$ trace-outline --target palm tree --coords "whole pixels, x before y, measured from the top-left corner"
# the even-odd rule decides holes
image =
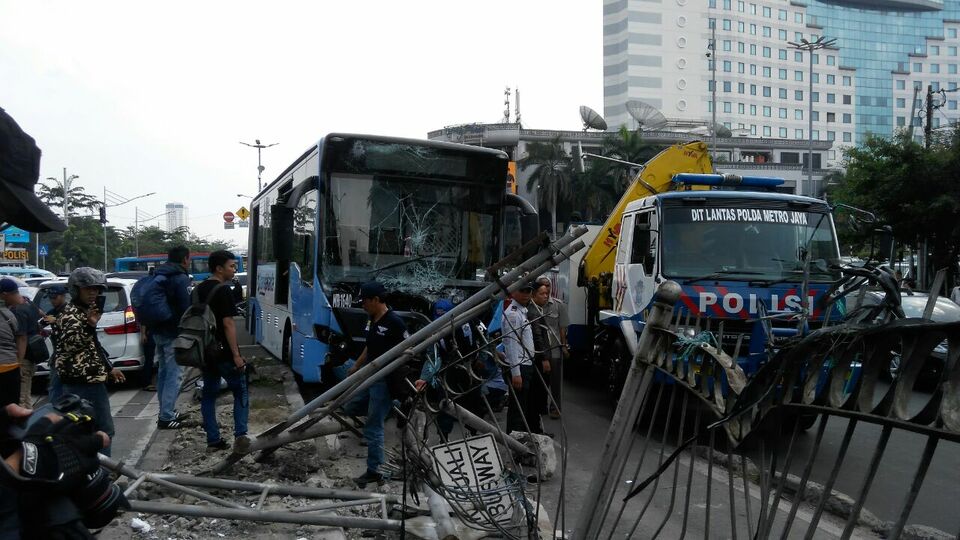
[[[70,188],[69,193],[70,207],[69,216],[74,217],[81,215],[77,210],[87,210],[90,214],[102,204],[96,197],[86,193],[82,186],[75,186]],[[58,184],[50,185],[41,182],[37,184],[37,195],[40,200],[49,206],[63,209],[64,203],[64,189],[62,185]]]
[[[549,143],[531,143],[526,148],[526,156],[519,160],[521,171],[531,167],[536,167],[528,179],[526,189],[531,192],[536,187],[538,195],[538,208],[547,207],[551,209],[551,232],[555,234],[557,224],[556,213],[559,199],[567,196],[570,190],[571,179],[572,159],[565,151],[558,137]]]

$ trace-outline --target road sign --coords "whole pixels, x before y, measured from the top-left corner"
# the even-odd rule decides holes
[[[235,215],[231,212],[228,211],[223,214],[223,220],[227,223],[231,223],[235,220]]]
[[[449,487],[451,493],[459,493],[467,495],[454,495],[455,499],[463,503],[473,502],[478,493],[484,504],[476,506],[486,509],[486,513],[497,522],[509,521],[513,514],[511,495],[504,487],[502,462],[498,453],[494,436],[487,434],[429,448],[436,461],[437,473],[443,484]],[[489,520],[480,509],[469,511],[474,520]]]
[[[233,229],[235,228],[235,224],[231,221],[225,221],[224,224],[224,229]]]
[[[238,211],[237,209],[236,216],[238,217],[242,220],[247,220],[250,214],[250,213],[245,207],[241,207]]]
[[[249,221],[245,220],[244,220],[237,222],[238,227],[243,228],[248,228],[249,226]]]
[[[19,228],[11,226],[4,230],[3,233],[6,243],[29,243],[30,239],[30,233]]]
[[[40,244],[39,247],[39,256],[44,257],[45,257],[49,255],[49,249],[47,244]]]

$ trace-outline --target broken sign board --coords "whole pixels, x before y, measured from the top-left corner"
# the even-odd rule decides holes
[[[477,522],[486,522],[490,518],[497,522],[509,522],[513,514],[511,493],[503,479],[503,467],[493,435],[488,434],[435,446],[430,449],[436,462],[437,472],[441,480],[457,501],[472,504],[473,508],[470,512],[470,519]]]

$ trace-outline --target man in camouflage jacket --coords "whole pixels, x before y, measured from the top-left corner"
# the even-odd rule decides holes
[[[107,380],[124,381],[124,375],[109,363],[96,334],[97,324],[103,314],[97,309],[96,298],[107,287],[103,273],[91,268],[81,267],[72,272],[68,282],[72,300],[65,306],[53,325],[53,335],[57,345],[54,364],[62,384],[64,394],[74,394],[91,402],[94,409],[94,418],[96,430],[105,432],[112,440],[115,432],[106,385]],[[110,455],[110,446],[101,451],[106,455]]]

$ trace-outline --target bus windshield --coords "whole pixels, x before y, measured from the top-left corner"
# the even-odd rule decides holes
[[[840,277],[832,266],[839,262],[839,253],[830,214],[775,207],[744,208],[716,205],[664,208],[662,232],[662,273],[669,278],[718,278],[740,280],[800,281],[803,275],[805,255],[811,264],[809,268],[811,281],[832,281]]]
[[[392,289],[417,294],[442,291],[445,287],[471,285],[482,279],[484,270],[498,259],[503,186],[489,178],[460,179],[450,178],[421,178],[388,174],[357,174],[333,172],[324,195],[324,216],[321,273],[324,283],[359,282],[377,279]]]

